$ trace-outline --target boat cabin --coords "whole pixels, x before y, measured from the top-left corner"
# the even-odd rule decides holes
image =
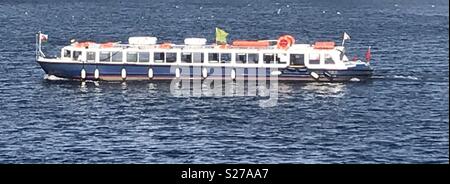
[[[343,53],[343,47],[339,46],[335,46],[334,42],[317,42],[313,45],[305,44],[292,44],[283,49],[264,41],[243,41],[235,42],[231,45],[206,45],[206,39],[202,38],[187,38],[184,45],[177,45],[169,43],[157,44],[155,37],[130,37],[128,44],[111,43],[77,42],[65,47],[61,51],[61,60],[69,62],[103,63],[114,64],[154,65],[203,66],[262,67],[274,67],[279,68],[292,67],[316,69],[344,69],[347,58]]]

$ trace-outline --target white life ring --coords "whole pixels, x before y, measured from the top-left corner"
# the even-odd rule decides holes
[[[202,72],[202,76],[203,78],[207,78],[208,74],[208,72],[207,68],[203,68]]]
[[[99,79],[99,71],[97,67],[94,72],[94,77],[96,80]]]
[[[81,70],[81,79],[83,79],[83,81],[86,77],[86,72],[84,68]]]
[[[121,77],[122,79],[126,79],[127,75],[126,69],[124,68],[122,68],[121,73]]]
[[[154,74],[153,73],[153,72],[152,68],[149,68],[148,71],[148,76],[151,80],[152,79]]]
[[[236,79],[236,72],[234,68],[231,70],[231,79],[234,80]]]

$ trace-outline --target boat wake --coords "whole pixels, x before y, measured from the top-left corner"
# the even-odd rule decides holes
[[[380,80],[397,80],[410,81],[414,81],[421,80],[417,77],[413,76],[406,75],[408,76],[398,75],[394,75],[392,76],[372,76],[371,79]]]
[[[402,79],[415,80],[419,80],[419,78],[412,76],[404,76],[394,75],[393,78],[396,79]]]
[[[343,83],[308,83],[303,87],[302,88],[303,90],[313,92],[315,95],[323,97],[334,97],[336,98],[343,97],[345,94],[346,85]]]
[[[46,75],[48,74],[44,75],[44,79],[46,80],[55,81],[63,81],[68,80],[70,79],[62,78],[52,75]]]

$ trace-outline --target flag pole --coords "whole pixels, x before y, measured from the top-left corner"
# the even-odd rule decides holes
[[[342,54],[345,54],[345,49],[344,45],[345,41],[345,31],[344,34],[341,45],[343,47],[342,52]]]
[[[39,32],[35,34],[35,53],[36,59],[38,59],[39,53],[39,40],[40,34],[39,36],[40,32]]]
[[[344,46],[345,40],[345,32],[344,32],[342,40],[341,46]]]
[[[45,55],[42,51],[42,41],[41,36],[42,34],[40,30],[38,33],[38,44],[39,56],[45,57]]]
[[[371,47],[370,45],[366,53],[366,62],[369,63],[370,63],[371,57]]]
[[[41,35],[42,34],[40,30],[38,33],[38,47],[39,55],[37,56],[43,56],[41,55],[42,53],[42,48],[41,44],[42,46]]]
[[[38,34],[38,41],[39,51],[42,52],[41,45],[42,44],[41,41],[41,31],[39,31]]]
[[[344,46],[345,42],[346,39],[350,39],[350,36],[345,32],[344,31],[343,38],[341,46]]]

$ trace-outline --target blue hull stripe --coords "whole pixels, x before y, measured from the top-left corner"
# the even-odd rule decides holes
[[[156,66],[143,65],[117,64],[97,64],[67,63],[38,62],[47,74],[65,78],[71,78],[80,79],[81,71],[83,68],[86,72],[86,79],[94,79],[94,72],[97,68],[99,71],[100,80],[121,80],[121,69],[125,69],[127,74],[127,78],[139,80],[143,80],[148,79],[148,72],[150,67],[153,71],[153,79],[171,79],[176,76],[175,68],[168,65],[164,66],[160,65]],[[278,70],[283,73],[278,76],[278,80],[294,80],[317,81],[311,77],[310,73],[315,72],[320,76],[320,80],[336,81],[345,80],[349,80],[354,77],[362,79],[370,78],[372,71],[371,69],[358,68],[346,70],[310,70],[305,68],[297,69],[288,68]],[[270,68],[235,68],[236,79],[239,79],[257,77],[259,73],[263,73],[266,76],[270,76],[271,70]],[[206,67],[208,78],[231,78],[232,68],[228,67]],[[180,78],[201,78],[202,76],[203,67],[180,66]]]

